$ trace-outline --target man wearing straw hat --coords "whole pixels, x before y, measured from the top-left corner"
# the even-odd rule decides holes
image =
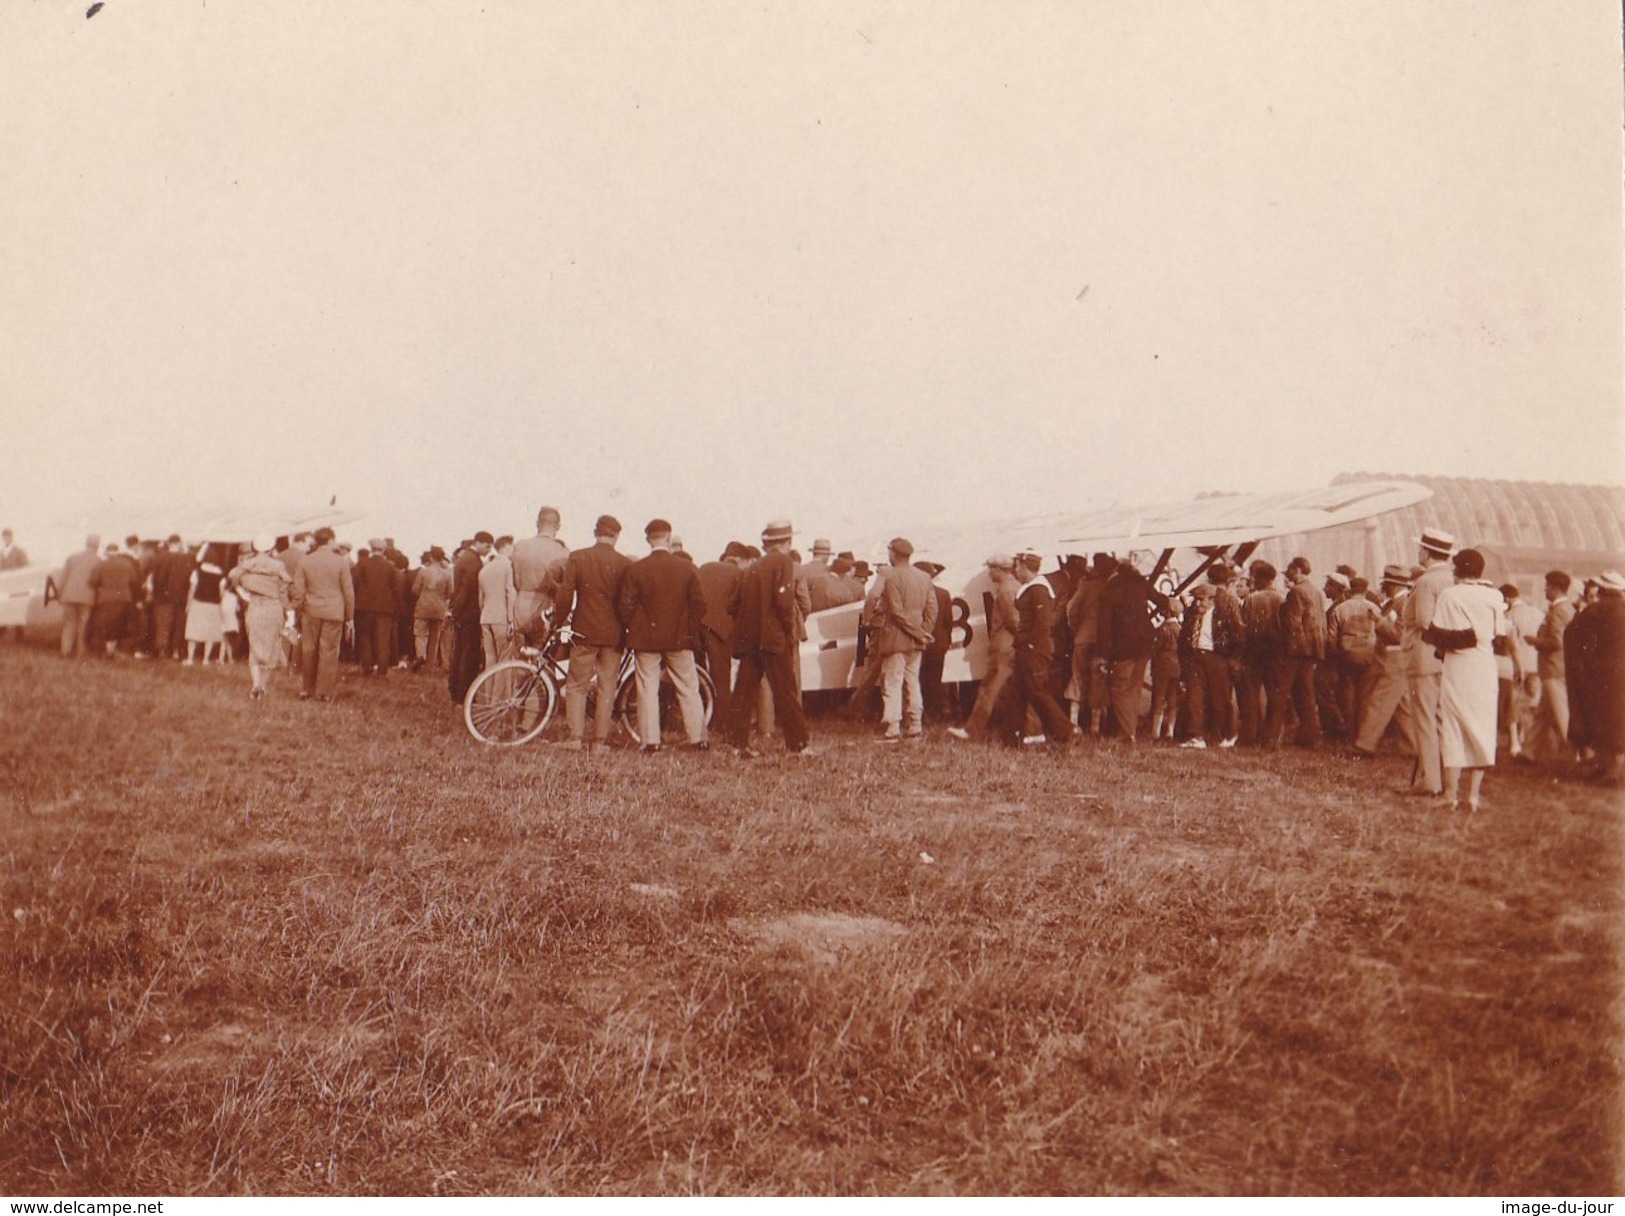
[[[728,725],[730,738],[741,756],[749,759],[757,754],[750,747],[750,731],[760,685],[765,677],[770,689],[777,721],[790,754],[807,754],[809,735],[793,671],[799,657],[794,561],[788,556],[794,531],[789,520],[770,521],[762,533],[764,554],[744,574],[734,621],[733,648],[740,665],[733,692]]]
[[[1438,528],[1425,528],[1418,539],[1419,563],[1424,571],[1415,580],[1405,604],[1403,616],[1403,648],[1412,701],[1417,756],[1412,778],[1412,793],[1439,797],[1444,792],[1439,720],[1443,663],[1433,645],[1422,642],[1422,634],[1432,622],[1437,597],[1454,582],[1450,561],[1456,542],[1454,536]]]

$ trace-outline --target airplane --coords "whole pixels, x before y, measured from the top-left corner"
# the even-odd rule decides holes
[[[950,649],[944,660],[944,684],[979,680],[986,672],[986,623],[992,607],[991,582],[984,562],[993,553],[1039,552],[1050,570],[1068,556],[1106,552],[1122,558],[1136,552],[1147,554],[1146,573],[1164,594],[1182,594],[1218,560],[1246,562],[1262,542],[1357,523],[1425,501],[1433,491],[1414,482],[1385,479],[1283,493],[1212,496],[1146,507],[1115,507],[1081,512],[1041,514],[979,524],[955,524],[900,531],[914,544],[916,560],[928,559],[945,567],[935,581],[950,592],[953,613]],[[814,612],[806,621],[808,639],[801,644],[800,664],[803,692],[840,690],[852,686],[861,601]],[[884,557],[886,538],[853,550]]]
[[[324,526],[336,527],[364,517],[364,512],[330,505],[316,508],[276,507],[144,509],[121,512],[105,511],[105,518],[95,517],[80,521],[84,535],[99,534],[104,541],[123,541],[129,534],[157,540],[176,533],[189,543],[245,544],[261,533],[287,537]],[[47,624],[48,597],[54,601],[53,578],[61,573],[61,564],[38,563],[0,573],[0,627]]]

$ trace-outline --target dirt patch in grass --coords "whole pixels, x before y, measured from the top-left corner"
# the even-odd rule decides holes
[[[804,950],[812,959],[833,966],[844,954],[885,945],[904,937],[908,931],[904,926],[878,917],[829,912],[819,913],[802,912],[769,919],[737,919],[729,923],[735,930],[769,947],[788,947]]]

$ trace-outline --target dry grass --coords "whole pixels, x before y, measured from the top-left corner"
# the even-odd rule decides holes
[[[1594,1194],[1620,1189],[1620,801],[1542,773],[1494,773],[1480,819],[1464,827],[1388,790],[1404,782],[1397,762],[1105,748],[1060,757],[944,744],[881,750],[850,729],[815,722],[820,761],[486,750],[467,741],[437,681],[347,682],[335,706],[247,702],[246,676],[126,663],[73,665],[15,646],[0,652],[0,912],[0,1190],[22,1193],[1235,1193]]]

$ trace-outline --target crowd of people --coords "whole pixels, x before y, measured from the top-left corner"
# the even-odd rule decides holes
[[[688,748],[710,748],[697,673],[703,665],[714,689],[713,725],[747,756],[776,728],[795,755],[810,745],[798,659],[811,614],[861,600],[857,661],[845,713],[879,720],[881,743],[918,741],[933,720],[955,739],[1058,746],[1093,739],[1173,741],[1188,749],[1336,745],[1363,759],[1389,746],[1414,759],[1413,791],[1476,809],[1484,773],[1502,754],[1515,760],[1585,759],[1589,776],[1619,785],[1625,772],[1625,576],[1611,570],[1576,587],[1562,570],[1545,576],[1543,609],[1523,602],[1515,586],[1486,583],[1484,555],[1436,528],[1421,533],[1414,565],[1388,564],[1373,581],[1346,565],[1318,578],[1305,558],[1240,566],[1210,558],[1180,594],[1156,584],[1140,554],[1070,556],[1048,571],[1036,552],[990,555],[986,666],[967,717],[941,682],[951,641],[952,599],[934,580],[943,570],[897,536],[878,569],[818,538],[804,561],[787,520],[768,524],[759,547],[732,540],[715,561],[696,563],[666,520],[649,521],[641,560],[620,552],[621,523],[606,514],[595,521],[593,545],[573,550],[559,539],[560,512],[542,507],[532,537],[475,533],[451,553],[432,546],[415,565],[386,536],[353,551],[329,530],[231,545],[89,538],[49,588],[63,606],[62,656],[127,654],[201,664],[247,660],[253,698],[263,698],[279,666],[299,671],[301,698],[332,699],[344,659],[375,678],[394,670],[445,672],[451,699],[460,702],[480,671],[565,628],[570,640],[565,702],[569,749],[605,747],[612,728],[613,696],[598,697],[593,723],[585,720],[593,688],[615,688],[625,650],[633,652],[645,749],[659,749],[659,681],[671,681]],[[27,564],[9,531],[0,534],[0,563]]]

